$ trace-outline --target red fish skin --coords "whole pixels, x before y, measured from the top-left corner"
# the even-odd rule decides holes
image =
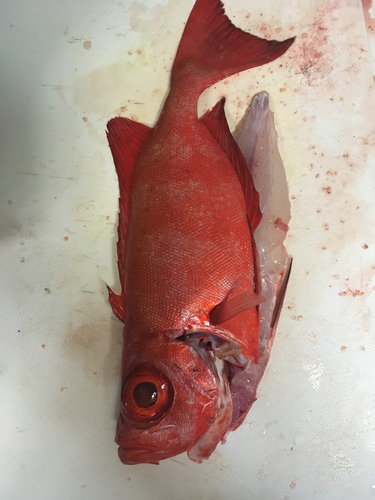
[[[187,327],[191,318],[205,314],[228,296],[233,296],[253,288],[254,278],[252,247],[246,215],[246,207],[240,182],[229,160],[197,117],[197,95],[187,98],[191,92],[191,84],[183,82],[181,86],[173,89],[166,102],[160,120],[142,147],[136,164],[133,186],[132,209],[128,231],[126,259],[126,291],[126,308],[129,324],[135,323],[138,331],[178,331]],[[233,323],[244,323],[245,330],[233,333],[236,338],[246,340],[248,356],[256,356],[258,347],[257,323],[259,319],[255,308],[228,322],[227,329],[232,332]],[[183,99],[184,103],[183,112],[179,110],[178,105]],[[249,339],[249,333],[253,332],[253,339]],[[243,321],[237,321],[243,315]]]
[[[155,462],[190,449],[208,430],[218,414],[218,381],[191,347],[173,339],[199,316],[205,329],[210,310],[227,297],[231,297],[254,288],[254,272],[251,239],[246,214],[246,206],[238,177],[227,157],[197,117],[195,100],[191,108],[186,107],[186,114],[175,113],[174,98],[181,100],[187,89],[183,86],[168,98],[161,117],[155,128],[147,137],[142,147],[136,164],[132,190],[132,207],[127,235],[125,262],[126,321],[124,331],[123,378],[140,362],[151,362],[166,373],[172,381],[175,391],[173,408],[164,420],[150,430],[138,429],[131,425],[120,414],[115,441],[120,445],[119,456],[126,463]],[[253,307],[222,325],[235,338],[243,341],[244,350],[250,356],[257,357],[259,337],[259,319],[257,309]],[[193,364],[195,368],[195,380],[190,392],[186,380]],[[220,429],[217,442],[224,437],[226,429]],[[180,368],[176,378],[176,363]],[[230,417],[224,416],[229,425]]]
[[[120,415],[116,440],[120,445],[119,456],[125,463],[152,462],[175,455],[190,448],[207,432],[217,413],[217,392],[207,390],[213,382],[218,383],[199,357],[189,346],[178,344],[168,336],[189,328],[192,319],[197,316],[208,318],[209,311],[227,297],[233,296],[254,288],[254,275],[251,239],[246,216],[246,205],[238,178],[229,160],[196,116],[196,104],[176,116],[174,98],[181,100],[188,89],[181,87],[172,98],[168,98],[162,115],[153,132],[148,135],[137,160],[133,182],[132,209],[128,229],[125,268],[126,321],[124,331],[124,377],[138,363],[150,360],[173,380],[176,397],[173,408],[164,421],[149,432],[132,427]],[[231,319],[222,326],[243,342],[245,354],[256,358],[258,353],[259,331],[258,310],[254,307]],[[188,384],[183,380],[193,359],[196,367],[200,362],[201,381],[191,391],[187,390]],[[176,380],[174,365],[178,362],[181,369]],[[144,446],[155,446],[157,450],[144,451]],[[227,429],[223,429],[217,440],[222,439]],[[202,388],[209,397],[202,400]],[[182,415],[190,415],[186,422]]]
[[[220,381],[201,355],[187,342],[178,339],[184,332],[208,329],[217,335],[229,338],[240,347],[244,356],[257,362],[259,347],[259,319],[257,307],[252,307],[217,327],[210,324],[209,313],[220,302],[253,290],[256,282],[253,249],[244,194],[238,175],[226,154],[197,116],[198,98],[205,88],[230,74],[271,61],[286,51],[293,41],[269,42],[242,32],[233,26],[225,16],[220,0],[197,0],[186,26],[172,71],[171,88],[156,126],[147,133],[132,166],[134,173],[131,179],[131,197],[124,187],[120,177],[120,208],[128,200],[119,230],[118,256],[123,290],[120,297],[111,296],[111,302],[118,317],[125,321],[122,378],[124,383],[139,364],[150,364],[165,374],[173,387],[173,401],[160,422],[144,427],[131,420],[122,401],[116,434],[120,459],[126,464],[153,463],[191,449],[201,442],[206,459],[226,433],[225,425],[230,426],[232,408],[230,394],[223,394]],[[127,163],[126,154],[120,162],[112,146],[117,172]],[[194,22],[199,23],[199,32],[194,30]],[[198,462],[201,458],[193,451],[192,455]],[[230,50],[225,48],[225,40],[229,41]],[[122,393],[122,399],[132,395]]]

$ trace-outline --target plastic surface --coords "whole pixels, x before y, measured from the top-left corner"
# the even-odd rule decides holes
[[[226,0],[227,13],[239,27],[270,38],[298,37],[295,44],[281,60],[228,79],[201,95],[200,113],[226,95],[229,124],[234,127],[254,94],[263,89],[269,92],[291,194],[292,212],[287,248],[294,258],[293,271],[271,357],[255,403],[243,425],[202,465],[193,464],[184,454],[159,465],[124,466],[119,461],[114,440],[120,380],[121,324],[110,312],[105,282],[119,292],[116,259],[118,187],[105,132],[107,119],[119,113],[153,125],[165,96],[172,59],[193,1],[135,2],[7,2],[2,4],[1,41],[0,166],[1,170],[0,269],[1,274],[0,355],[0,497],[9,500],[134,498],[151,499],[330,499],[375,498],[375,347],[374,334],[375,200],[374,85],[362,6],[358,1],[267,2]]]

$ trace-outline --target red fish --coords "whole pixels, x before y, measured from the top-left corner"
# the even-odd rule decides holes
[[[209,456],[226,433],[240,424],[255,398],[255,389],[245,396],[230,385],[236,371],[244,371],[245,366],[263,366],[260,359],[260,305],[263,300],[254,232],[262,217],[259,207],[259,196],[244,157],[229,131],[224,112],[224,100],[200,119],[196,116],[199,94],[216,82],[235,73],[270,62],[283,54],[292,43],[293,38],[282,42],[264,40],[236,28],[226,16],[220,0],[197,0],[186,25],[172,68],[170,90],[159,118],[154,128],[123,118],[114,118],[108,124],[108,138],[119,180],[120,196],[118,263],[122,290],[119,296],[108,290],[113,311],[124,324],[121,406],[116,435],[120,460],[126,464],[154,463],[187,451],[190,458],[198,462]],[[278,313],[283,292],[281,287],[275,317]],[[216,359],[223,359],[224,369],[217,368]]]

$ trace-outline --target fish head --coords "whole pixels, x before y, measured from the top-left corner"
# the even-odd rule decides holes
[[[230,424],[232,413],[230,394],[225,394],[219,378],[210,368],[203,357],[187,343],[171,338],[167,334],[148,339],[146,350],[144,340],[125,345],[123,363],[123,379],[120,408],[115,441],[119,446],[118,452],[121,461],[126,464],[152,463],[156,465],[159,461],[187,451],[190,458],[198,462],[210,455],[218,443],[224,436]]]

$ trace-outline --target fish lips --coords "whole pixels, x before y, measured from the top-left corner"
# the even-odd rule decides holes
[[[118,449],[118,454],[120,459],[123,464],[128,465],[132,465],[143,464],[145,463],[158,465],[161,460],[172,457],[176,454],[172,452],[169,453],[165,451],[159,449],[151,448],[135,448],[120,446]]]

